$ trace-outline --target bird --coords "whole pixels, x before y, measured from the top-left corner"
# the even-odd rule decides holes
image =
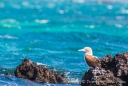
[[[85,54],[84,58],[86,62],[89,67],[93,67],[93,68],[101,66],[101,61],[95,56],[93,56],[93,53],[91,48],[89,47],[84,47],[83,49],[79,49],[78,51],[85,52]]]

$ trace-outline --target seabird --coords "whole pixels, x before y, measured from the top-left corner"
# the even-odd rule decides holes
[[[85,52],[86,53],[84,57],[86,62],[87,63],[89,67],[99,67],[101,65],[101,61],[95,56],[93,56],[93,53],[91,48],[90,47],[86,47],[82,49],[77,50],[80,51]]]

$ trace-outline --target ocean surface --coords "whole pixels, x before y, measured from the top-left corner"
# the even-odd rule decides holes
[[[90,46],[93,50],[93,54],[100,59],[105,55],[110,54],[113,56],[119,52],[124,52],[128,51],[128,5],[127,1],[120,2],[119,0],[107,0],[102,2],[102,0],[44,0],[0,0],[0,86],[43,86],[41,85],[48,86],[80,86],[81,79],[85,72],[85,71],[89,69],[87,65],[84,61],[84,53],[78,51],[78,49],[84,48],[86,46]],[[37,63],[44,64],[54,69],[59,73],[66,72],[66,77],[70,83],[65,85],[61,84],[42,84],[19,78],[16,78],[13,73],[16,67],[21,63],[24,58],[28,58]],[[13,76],[6,76],[5,73],[10,72]]]

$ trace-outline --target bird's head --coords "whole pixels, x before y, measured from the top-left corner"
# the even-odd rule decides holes
[[[85,54],[88,55],[93,55],[92,50],[90,47],[85,47],[82,49],[77,50],[79,51],[87,53]]]

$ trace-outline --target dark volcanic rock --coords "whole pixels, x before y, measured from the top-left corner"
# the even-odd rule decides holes
[[[82,79],[81,85],[84,86],[128,86],[128,52],[124,53],[119,53],[114,56],[114,57],[113,59],[111,55],[103,56],[101,60],[101,67],[91,68],[87,71],[86,70],[85,74]]]
[[[59,83],[63,84],[61,83],[65,84],[68,83],[66,79],[63,75],[59,75],[54,71],[52,71],[48,70],[44,65],[43,67],[38,65],[30,60],[26,59],[24,59],[21,64],[17,67],[14,73],[16,77],[27,79],[38,82],[43,83]]]

